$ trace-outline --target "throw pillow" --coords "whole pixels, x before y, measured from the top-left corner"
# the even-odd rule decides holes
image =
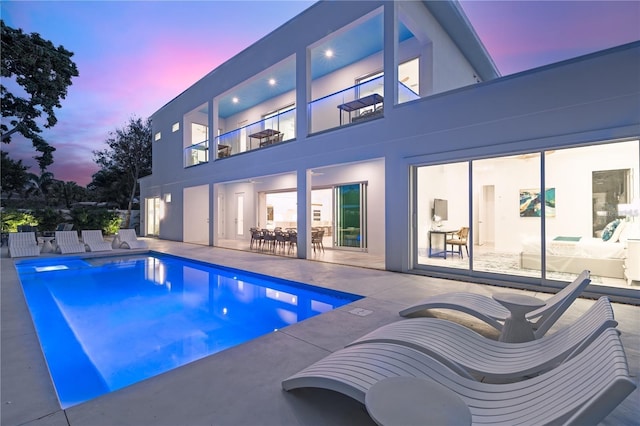
[[[603,230],[602,235],[602,240],[605,241],[609,241],[613,235],[616,228],[619,224],[621,220],[617,219],[607,224]]]

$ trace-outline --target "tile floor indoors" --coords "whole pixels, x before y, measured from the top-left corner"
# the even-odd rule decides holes
[[[33,425],[293,425],[374,425],[363,405],[338,393],[316,389],[304,389],[288,393],[281,390],[280,381],[379,326],[399,320],[398,311],[413,301],[431,294],[453,291],[471,291],[488,295],[501,288],[358,267],[264,255],[256,253],[148,239],[151,248],[158,251],[358,294],[365,298],[328,313],[310,319],[158,376],[65,410],[59,407],[11,259],[7,255],[6,247],[2,247],[1,272],[1,425],[6,426]],[[613,303],[633,377],[637,379],[640,368],[640,306]],[[640,391],[636,390],[604,420],[605,425],[636,425],[640,414]],[[554,328],[571,323],[594,302],[581,298],[574,303]],[[459,316],[456,321],[463,321],[481,333],[495,337],[495,332],[474,319]],[[372,311],[368,316],[359,316],[349,312],[357,307]],[[512,290],[546,298],[549,294]],[[437,316],[445,317],[453,315],[442,311]]]

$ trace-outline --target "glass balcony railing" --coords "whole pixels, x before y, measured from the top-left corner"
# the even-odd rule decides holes
[[[209,141],[205,139],[205,141],[192,145],[184,149],[184,168],[189,167],[197,165],[203,163],[207,163],[209,160]]]
[[[216,137],[217,154],[217,158],[222,158],[257,149],[293,139],[295,138],[296,127],[295,124],[295,107],[288,110]]]
[[[353,86],[316,100],[309,103],[310,132],[314,133],[348,124],[380,117],[383,115],[383,107],[384,75],[376,78]]]
[[[399,104],[415,100],[420,99],[420,96],[410,88],[401,82],[398,82],[398,102]]]

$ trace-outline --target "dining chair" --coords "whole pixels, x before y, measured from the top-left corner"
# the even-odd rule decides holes
[[[446,245],[451,245],[451,251],[454,252],[454,246],[458,247],[457,251],[461,258],[463,258],[462,247],[464,246],[468,256],[469,256],[468,247],[468,239],[469,227],[462,227],[459,231],[454,234],[451,238],[446,239]]]

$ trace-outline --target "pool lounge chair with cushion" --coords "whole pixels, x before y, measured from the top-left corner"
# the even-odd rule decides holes
[[[410,347],[389,343],[369,343],[347,347],[331,354],[282,382],[283,389],[287,391],[299,388],[321,388],[340,392],[366,405],[366,393],[377,383],[389,377],[413,377],[434,382],[457,395],[469,409],[473,424],[509,425],[526,424],[598,424],[637,387],[629,374],[626,357],[618,332],[614,329],[607,329],[579,354],[554,369],[535,377],[512,383],[501,384],[483,383],[460,376],[433,358]],[[425,407],[434,395],[424,394]],[[402,424],[402,419],[398,419],[397,424]],[[413,399],[421,397],[412,394]]]
[[[13,257],[40,256],[40,249],[37,243],[35,232],[13,232],[8,234],[8,249],[10,257],[15,258]]]
[[[135,249],[144,249],[149,248],[145,241],[138,240],[134,229],[120,229],[118,232],[118,236],[120,240],[120,248]]]
[[[428,309],[449,309],[462,312],[476,317],[502,332],[503,323],[510,315],[510,311],[497,301],[490,297],[473,293],[463,293],[448,293],[432,296],[399,312],[403,317]],[[572,282],[544,302],[544,306],[534,310],[526,315],[527,320],[531,322],[535,338],[538,339],[544,335],[590,283],[590,272],[586,269]]]
[[[92,252],[101,251],[111,251],[112,247],[111,243],[105,241],[101,230],[82,230],[81,233],[83,242],[88,250]]]
[[[80,242],[76,231],[55,231],[55,237],[56,251],[62,254],[77,253],[81,253],[86,251],[85,244]]]
[[[469,378],[492,382],[516,379],[539,374],[555,367],[580,352],[605,330],[617,326],[609,300],[606,296],[602,296],[588,311],[572,324],[554,333],[532,341],[520,343],[506,343],[487,338],[466,327],[450,321],[436,318],[416,318],[399,321],[379,328],[353,342],[348,346],[374,342],[392,343],[407,346],[420,351],[438,360],[459,374]]]

